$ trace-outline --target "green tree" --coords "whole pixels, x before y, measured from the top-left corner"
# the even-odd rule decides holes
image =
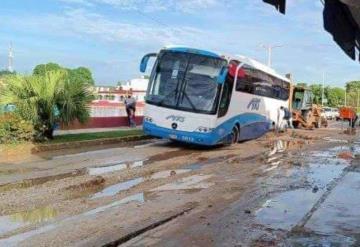
[[[87,83],[93,85],[94,85],[94,79],[93,79],[91,71],[87,68],[83,67],[79,67],[75,69],[69,69],[69,77],[70,77],[72,81]]]
[[[307,83],[297,83],[296,86],[303,87],[305,88],[308,87]]]
[[[313,97],[314,101],[313,103],[316,104],[321,104],[322,96],[322,85],[320,84],[313,84],[309,86],[311,87],[310,88],[313,94],[314,98]]]
[[[6,86],[0,92],[0,104],[14,104],[16,107],[16,113],[24,119],[32,122],[37,133],[38,139],[48,138],[52,139],[55,124],[61,123],[68,124],[75,120],[85,124],[89,117],[89,105],[93,98],[93,96],[89,88],[89,84],[77,81],[73,81],[69,78],[67,70],[54,70],[48,71],[43,75],[21,76],[15,76],[9,77],[5,83]]]
[[[52,62],[45,64],[40,64],[36,66],[33,70],[33,75],[42,76],[43,76],[47,73],[45,72],[55,71],[63,69],[60,65],[56,63],[50,63]]]
[[[360,81],[349,81],[351,82],[347,82],[346,85],[346,91],[350,93],[353,92],[357,92],[355,91],[360,90]]]
[[[126,85],[126,81],[118,81],[117,84],[117,86],[121,86]]]
[[[33,75],[38,75],[43,76],[47,73],[45,72],[53,71],[66,70],[68,71],[67,76],[68,76],[70,81],[74,81],[79,82],[79,81],[93,85],[95,84],[91,71],[87,68],[83,67],[79,67],[75,69],[72,69],[63,67],[56,63],[48,63],[46,64],[40,64],[35,67],[33,71]]]
[[[6,76],[9,75],[13,75],[17,73],[15,72],[11,72],[7,70],[0,70],[0,77]]]
[[[357,107],[359,104],[360,98],[359,100],[360,94],[360,81],[351,81],[346,83],[347,100],[347,104],[348,106]]]
[[[345,91],[343,88],[336,87],[332,88],[331,87],[327,87],[325,91],[326,97],[328,100],[328,105],[332,107],[337,107],[341,105],[344,105]]]

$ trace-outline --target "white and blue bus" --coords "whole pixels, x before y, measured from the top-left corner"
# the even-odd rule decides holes
[[[143,130],[147,135],[184,142],[210,146],[224,143],[228,144],[260,137],[278,123],[278,115],[279,107],[289,107],[290,81],[286,78],[277,74],[270,68],[254,60],[242,56],[228,57],[211,52],[192,48],[171,46],[163,49],[158,52],[145,55],[140,63],[140,71],[145,72],[150,57],[156,58],[150,77],[145,103]]]

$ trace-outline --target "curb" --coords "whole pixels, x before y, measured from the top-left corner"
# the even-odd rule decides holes
[[[110,144],[123,143],[137,141],[143,140],[152,139],[152,137],[144,135],[137,135],[133,136],[122,137],[112,138],[106,138],[90,140],[79,141],[75,141],[63,143],[47,144],[39,144],[35,146],[35,147],[31,149],[31,153],[36,153],[49,151],[53,151],[65,149],[70,149],[75,148],[81,146],[81,147],[85,147],[99,145],[105,145]]]

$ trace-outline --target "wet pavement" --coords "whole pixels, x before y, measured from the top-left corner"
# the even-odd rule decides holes
[[[116,246],[121,243],[125,246],[359,246],[360,242],[360,158],[360,142],[357,136],[350,136],[325,131],[316,138],[308,138],[308,131],[263,138],[229,147],[225,146],[207,150],[203,148],[180,146],[164,141],[153,141],[132,146],[80,152],[47,157],[40,161],[20,164],[0,170],[0,175],[8,179],[0,185],[0,246],[103,246]],[[16,174],[16,179],[12,178],[11,174]]]
[[[304,187],[275,194],[274,196],[266,200],[264,204],[256,211],[256,221],[260,224],[274,230],[285,230],[287,233],[285,239],[276,245],[283,246],[358,246],[360,233],[360,213],[359,209],[360,201],[360,173],[356,172],[349,172],[360,164],[360,161],[353,158],[359,155],[360,148],[359,143],[353,143],[343,147],[343,145],[321,151],[315,151],[309,152],[302,158],[302,167],[298,168],[294,168],[287,171],[297,178],[302,177],[302,183]],[[327,141],[339,143],[348,143],[347,141],[327,138],[323,139]]]

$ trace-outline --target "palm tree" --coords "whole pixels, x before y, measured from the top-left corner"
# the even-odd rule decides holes
[[[66,125],[77,119],[81,123],[85,123],[89,117],[89,104],[94,98],[89,84],[78,81],[71,81],[67,75],[66,70],[48,71],[45,75],[21,76],[18,75],[7,77],[5,84],[0,92],[0,104],[14,104],[16,107],[16,111],[23,119],[32,121],[40,139],[44,137],[49,139],[53,139],[54,124],[61,123]]]

